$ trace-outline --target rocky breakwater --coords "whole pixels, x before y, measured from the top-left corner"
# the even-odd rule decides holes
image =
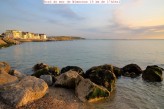
[[[140,77],[141,74],[143,78],[146,82],[148,77],[149,81],[157,82],[162,81],[162,71],[163,69],[157,66],[148,66],[144,71],[136,64],[129,64],[121,68],[108,64],[97,66],[95,66],[89,69],[84,73],[84,72],[81,67],[75,66],[69,66],[63,67],[60,72],[59,67],[50,66],[46,64],[40,63],[41,64],[36,64],[33,69],[34,69],[35,73],[31,75],[44,79],[49,85],[57,87],[60,87],[72,89],[75,91],[75,95],[82,101],[84,102],[89,101],[96,101],[100,99],[106,98],[110,96],[113,90],[115,90],[116,81],[123,76],[134,78],[139,77]],[[49,69],[54,68],[53,72]]]
[[[162,76],[162,72],[163,68],[155,65],[153,66],[149,66],[143,71],[138,65],[134,64],[129,64],[122,68],[119,68],[110,64],[101,65],[92,67],[85,72],[80,67],[76,66],[68,66],[64,67],[60,70],[57,66],[51,66],[47,64],[41,63],[34,65],[33,69],[34,73],[30,76],[28,76],[16,70],[11,70],[10,65],[5,62],[0,62],[0,104],[1,106],[1,101],[6,104],[15,107],[19,107],[24,108],[20,106],[25,106],[25,108],[59,108],[59,104],[61,108],[69,108],[73,105],[72,109],[79,109],[78,105],[82,103],[90,102],[94,102],[105,98],[109,98],[115,89],[117,79],[121,79],[121,76],[125,76],[131,78],[140,77],[141,74],[144,81],[153,82],[160,82],[163,80]],[[49,85],[49,93],[47,91]],[[47,96],[43,97],[46,93]],[[1,109],[7,109],[5,107]],[[71,90],[71,93],[68,91]]]
[[[57,70],[59,68],[52,66],[46,65],[48,64],[39,63],[34,66],[33,69],[35,71],[34,74],[31,75],[36,77],[44,79],[47,84],[57,87],[60,87],[72,89],[74,90],[76,96],[83,102],[97,101],[97,100],[105,98],[110,97],[110,93],[115,89],[116,77],[113,71],[113,66],[111,65],[105,65],[101,68],[98,67],[100,66],[94,67],[96,69],[91,68],[96,72],[93,72],[89,70],[85,73],[84,72],[80,67],[74,66],[67,66],[61,69],[61,71]],[[94,81],[93,78],[95,78],[96,80],[96,76],[92,78],[86,75],[96,75],[99,73],[98,77],[97,78],[102,78],[98,80],[99,82]],[[50,69],[52,68],[56,68],[56,70],[53,70],[53,73]],[[50,78],[54,78],[54,82],[52,79]],[[51,83],[53,84],[48,84]]]
[[[0,62],[0,101],[6,104],[7,105],[14,107],[18,107],[23,106],[29,103],[34,101],[35,100],[42,98],[46,93],[48,88],[48,85],[42,79],[38,79],[38,78],[32,76],[28,76],[17,71],[11,71],[9,64],[8,64],[4,62]]]
[[[11,38],[3,37],[5,38],[0,38],[0,48],[8,47],[14,45],[20,44],[20,42]]]

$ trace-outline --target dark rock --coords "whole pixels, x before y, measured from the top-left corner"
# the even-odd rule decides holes
[[[100,65],[102,66],[97,66],[93,67],[86,71],[85,76],[85,78],[89,78],[90,80],[96,84],[103,86],[109,90],[109,91],[113,91],[113,90],[115,87],[116,76],[115,75],[113,72],[113,66],[111,65]]]
[[[52,66],[54,67],[49,67],[49,70],[50,74],[55,76],[55,77],[59,75],[60,73],[60,69],[58,67]]]
[[[35,72],[31,75],[37,77],[39,78],[41,75],[52,75],[56,77],[57,76],[60,74],[60,69],[57,67],[53,66],[53,67],[46,64],[40,63],[41,64],[36,64],[33,68],[33,69]]]
[[[46,64],[42,63],[37,63],[39,64],[34,65],[33,70],[36,71],[46,68],[50,67]]]
[[[79,75],[84,76],[84,72],[80,67],[76,66],[67,66],[61,69],[61,74],[69,71],[70,70],[78,72]]]
[[[163,80],[162,75],[162,70],[164,69],[155,65],[152,66],[147,66],[146,70],[143,72],[142,76],[143,80],[149,81],[152,82],[161,82]]]
[[[113,71],[114,73],[117,78],[121,77],[122,73],[122,69],[117,67],[113,66]]]
[[[9,72],[11,68],[9,64],[5,62],[0,62],[0,70],[2,70],[7,73],[9,73]]]
[[[30,76],[36,76],[34,77],[40,78],[41,75],[51,75],[48,68],[45,68],[38,70]]]
[[[128,77],[134,78],[138,76],[141,76],[139,75],[143,73],[143,72],[141,68],[136,64],[131,64],[124,66],[122,69],[122,75]]]

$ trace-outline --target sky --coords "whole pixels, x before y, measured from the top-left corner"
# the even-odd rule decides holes
[[[31,32],[36,33],[44,33],[49,36],[63,36],[61,35],[70,36],[78,36],[90,39],[164,39],[164,0],[119,0],[122,2],[116,5],[112,4],[100,5],[93,5],[89,4],[83,5],[63,5],[47,4],[43,4],[43,0],[0,0],[0,33],[4,32],[11,29]]]

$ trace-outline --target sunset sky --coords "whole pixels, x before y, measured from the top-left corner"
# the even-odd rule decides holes
[[[0,0],[0,33],[4,32],[9,29],[13,29],[32,32],[37,33],[44,33],[49,36],[68,35],[75,36],[79,36],[87,38],[104,39],[164,39],[164,0],[121,0],[121,3],[118,5],[110,5],[112,4],[104,5],[47,5],[43,4],[43,0]]]

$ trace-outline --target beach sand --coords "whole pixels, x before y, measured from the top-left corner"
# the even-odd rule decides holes
[[[22,107],[17,108],[20,109],[94,109],[90,104],[81,102],[75,95],[74,90],[70,89],[60,88],[53,87],[49,87],[48,93],[42,98],[26,105]],[[0,109],[14,109],[14,108],[7,105],[0,101]]]

